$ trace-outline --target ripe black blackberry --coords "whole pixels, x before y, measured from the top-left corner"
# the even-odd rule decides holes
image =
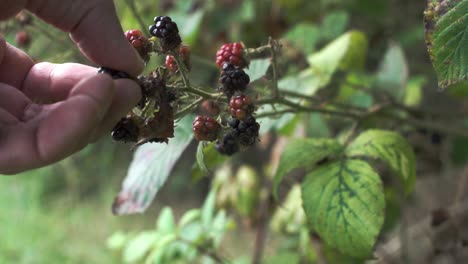
[[[230,63],[226,63],[223,65],[223,69],[221,73],[220,79],[219,79],[222,85],[221,91],[229,98],[237,91],[245,91],[250,81],[249,77],[241,68],[237,67]]]
[[[176,23],[172,21],[171,17],[165,16],[158,16],[154,18],[154,24],[149,27],[150,34],[158,38],[159,43],[163,51],[165,52],[173,50],[179,46],[182,41],[180,37],[178,28]]]
[[[232,132],[227,132],[223,137],[221,141],[217,140],[215,147],[216,149],[220,154],[230,156],[234,154],[239,151],[239,146],[235,137]]]
[[[116,141],[131,142],[137,142],[138,137],[139,133],[139,129],[137,125],[133,120],[131,117],[124,117],[115,125],[111,133],[112,138]]]
[[[101,67],[98,69],[98,73],[103,74],[107,74],[109,75],[114,79],[130,78],[132,77],[128,74],[124,72],[120,71],[105,67]]]
[[[252,146],[258,141],[260,125],[252,115],[244,121],[234,118],[229,121],[229,125],[233,128],[233,135],[237,138],[240,145],[245,146]]]

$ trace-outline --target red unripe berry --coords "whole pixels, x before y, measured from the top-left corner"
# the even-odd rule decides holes
[[[216,63],[221,69],[224,63],[230,63],[234,65],[242,68],[248,65],[247,64],[247,63],[243,56],[244,48],[243,44],[238,42],[236,43],[229,43],[222,45],[216,54]]]
[[[220,132],[221,128],[220,124],[213,118],[212,117],[202,116],[197,116],[193,122],[193,132],[196,139],[200,141],[212,141],[216,140],[219,132]]]
[[[16,33],[15,40],[16,44],[20,47],[25,47],[29,45],[31,41],[31,38],[28,32],[24,31],[20,31]]]
[[[147,38],[141,31],[136,29],[131,29],[133,30],[128,30],[125,32],[125,36],[127,39],[131,44],[138,52],[142,58],[146,58],[148,53],[147,43],[148,39]]]
[[[179,49],[179,53],[182,60],[182,61],[188,70],[192,69],[191,68],[190,57],[190,51],[189,47],[185,46],[181,46]],[[176,72],[178,69],[177,64],[175,58],[171,55],[167,55],[165,60],[165,64],[168,69],[173,72]]]
[[[239,95],[231,98],[230,103],[229,103],[231,115],[236,118],[240,120],[244,120],[252,114],[254,110],[254,106],[251,102],[249,97],[245,95]]]

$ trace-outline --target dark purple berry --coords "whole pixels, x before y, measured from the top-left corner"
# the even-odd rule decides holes
[[[98,69],[98,73],[103,74],[108,74],[114,79],[130,78],[132,77],[128,74],[124,72],[120,71],[105,67],[101,67]]]
[[[131,142],[137,142],[139,131],[139,129],[136,123],[129,117],[124,117],[115,125],[111,133],[112,138],[116,141]]]
[[[235,92],[240,91],[244,91],[249,83],[250,79],[248,75],[240,68],[233,65],[229,63],[225,63],[219,79],[222,85],[221,91],[224,93],[230,98]]]
[[[239,146],[236,140],[236,137],[231,133],[226,133],[223,137],[221,141],[217,141],[215,147],[220,154],[230,156],[234,154],[239,151]]]

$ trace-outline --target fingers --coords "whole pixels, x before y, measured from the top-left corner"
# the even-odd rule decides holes
[[[69,96],[70,91],[78,82],[96,74],[96,68],[80,64],[70,63],[61,64],[45,63],[38,63],[31,68],[21,88],[24,94],[36,102],[43,103],[53,103],[64,100]]]
[[[46,0],[42,1],[29,1],[27,8],[46,21],[65,31],[70,33],[71,37],[86,56],[91,60],[100,66],[104,66],[126,72],[136,77],[143,69],[143,62],[137,53],[131,46],[124,36],[121,26],[115,11],[113,1],[109,0],[90,0],[84,1],[66,0]]]
[[[24,112],[26,108],[31,102],[23,93],[14,87],[6,84],[0,83],[0,109],[4,110],[18,119],[22,119]]]
[[[46,165],[60,160],[84,147],[90,140],[93,132],[102,122],[111,105],[114,94],[114,81],[106,75],[95,75],[80,82],[71,90],[69,98],[65,101],[50,105],[43,106],[41,110],[37,110],[36,117],[24,123],[20,122],[13,126],[0,126],[0,172],[9,174]]]
[[[110,107],[108,112],[104,118],[101,124],[97,130],[92,140],[95,141],[100,137],[104,135],[109,135],[112,129],[115,125],[122,117],[126,116],[129,111],[136,105],[141,98],[141,90],[139,86],[133,81],[126,79],[119,79],[115,81],[115,93],[113,101]]]
[[[0,37],[0,82],[16,87],[21,87],[29,71],[34,64],[31,58],[28,57],[25,53],[18,49],[6,43],[4,39]]]
[[[73,153],[87,145],[94,130],[101,123],[109,109],[114,95],[114,83],[110,77],[102,75],[96,75],[79,83],[71,92],[69,99],[59,104],[50,113],[40,124],[37,131],[37,149],[39,157],[47,163],[57,161]]]

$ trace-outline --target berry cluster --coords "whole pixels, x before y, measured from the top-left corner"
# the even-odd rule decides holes
[[[249,77],[240,66],[243,46],[240,43],[224,44],[217,54],[217,65],[223,63],[221,74],[219,80],[222,85],[220,91],[229,99],[228,109],[232,117],[229,122],[229,126],[226,127],[223,134],[217,139],[215,147],[219,153],[225,155],[232,155],[239,151],[242,147],[248,147],[254,145],[258,140],[260,126],[253,115],[255,107],[250,98],[244,94],[250,81]],[[220,129],[213,124],[211,126],[217,128],[202,130],[201,120],[206,120],[207,117],[200,116],[195,119],[193,129],[195,136],[198,140],[207,140],[208,134],[210,141],[215,140],[215,135],[219,135]],[[214,108],[220,107],[213,107],[213,102],[205,101],[202,105],[202,110],[208,112]]]
[[[177,24],[173,22],[171,18],[167,16],[158,16],[154,18],[154,24],[149,27],[150,34],[158,38],[159,43],[163,52],[166,52],[174,50],[180,45],[182,41],[179,32]]]
[[[245,47],[242,43],[236,42],[238,43],[229,43],[222,45],[216,54],[216,63],[221,69],[225,63],[230,63],[234,65],[242,68],[247,66],[248,64],[246,60],[243,55]]]
[[[190,56],[190,51],[189,47],[185,46],[181,46],[179,49],[179,54],[183,63],[184,63],[185,67],[189,70],[191,69]],[[165,60],[165,64],[168,69],[172,72],[177,72],[178,68],[175,58],[171,55],[167,55]]]

